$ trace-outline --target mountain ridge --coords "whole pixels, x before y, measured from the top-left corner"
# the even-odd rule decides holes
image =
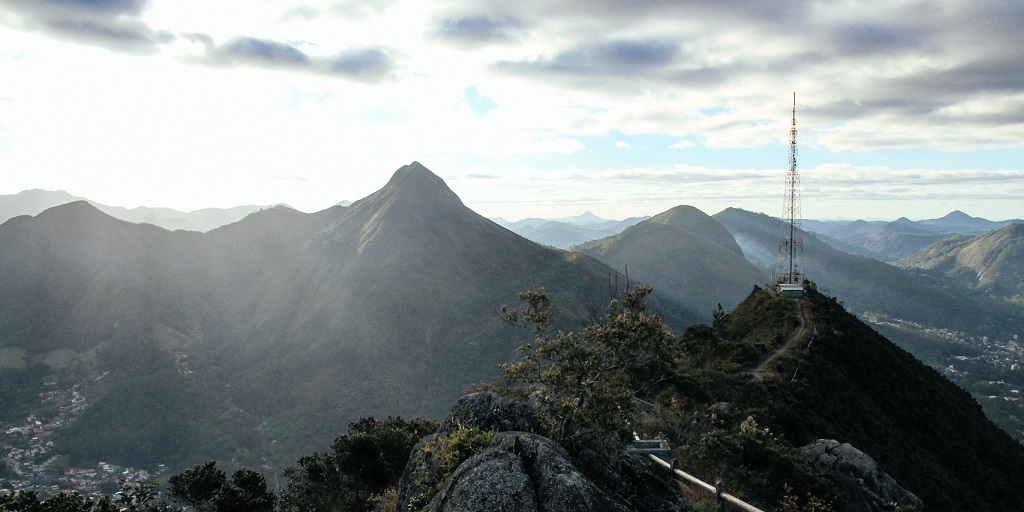
[[[126,434],[123,430],[103,432],[102,424],[143,409],[141,418],[159,414],[123,391],[138,377],[136,352],[160,362],[147,383],[172,385],[211,405],[175,425],[182,435],[198,440],[174,458],[175,464],[245,448],[253,452],[276,439],[276,464],[291,463],[298,454],[317,447],[361,415],[437,415],[470,384],[485,380],[514,355],[511,341],[516,334],[494,313],[501,304],[514,302],[517,292],[542,285],[553,293],[567,323],[586,314],[586,302],[605,293],[617,271],[589,257],[548,248],[525,239],[472,212],[438,177],[417,162],[400,168],[383,188],[358,202],[309,214],[285,208],[264,209],[206,233],[175,231],[117,220],[84,202],[53,208],[33,217],[19,217],[0,226],[0,340],[0,346],[27,350],[30,358],[41,361],[54,350],[70,350],[86,371],[110,371],[94,409],[105,414],[85,412],[79,426],[54,440],[78,462],[97,456]],[[169,455],[152,430],[159,424],[123,421],[138,428],[108,460],[130,462],[130,454]],[[665,310],[678,326],[693,321],[697,315],[661,299]]]

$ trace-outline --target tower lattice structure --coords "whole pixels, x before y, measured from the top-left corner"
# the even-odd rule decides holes
[[[797,133],[795,113],[796,109],[795,94],[794,92],[789,144],[789,169],[786,175],[786,190],[783,211],[783,233],[780,238],[778,260],[775,276],[775,282],[779,285],[802,285],[804,278],[801,262],[803,251],[803,241],[798,232],[801,227],[800,192],[800,177],[797,171]]]

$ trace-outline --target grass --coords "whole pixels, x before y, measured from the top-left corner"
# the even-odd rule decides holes
[[[56,349],[45,353],[42,357],[42,362],[55,370],[68,367],[76,357],[76,352],[70,349]]]
[[[27,351],[24,347],[0,347],[0,369],[9,369],[7,368],[20,369],[26,367],[27,363],[26,359]]]

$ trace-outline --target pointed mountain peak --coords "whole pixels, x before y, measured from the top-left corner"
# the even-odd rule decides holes
[[[587,210],[582,214],[575,216],[554,219],[555,221],[579,225],[596,224],[608,221]]]
[[[962,211],[958,210],[955,210],[942,217],[942,219],[951,220],[971,220],[974,218]]]
[[[400,168],[394,173],[387,186],[414,181],[418,184],[423,184],[431,182],[438,182],[443,183],[443,180],[427,168],[417,161],[413,162]]]
[[[375,196],[401,196],[405,199],[427,202],[437,202],[462,204],[460,199],[447,185],[443,180],[416,160],[410,164],[404,166],[397,170],[389,181]]]

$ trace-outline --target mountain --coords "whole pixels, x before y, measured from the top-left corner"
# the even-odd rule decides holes
[[[34,217],[18,216],[0,226],[0,352],[25,355],[25,363],[53,363],[52,374],[84,383],[91,406],[54,440],[77,463],[86,461],[187,463],[214,457],[239,461],[273,452],[272,464],[292,463],[300,454],[322,446],[361,415],[437,416],[472,383],[490,379],[499,364],[514,356],[513,342],[526,333],[502,323],[495,312],[501,304],[515,304],[517,292],[543,285],[568,315],[559,325],[571,325],[593,297],[607,295],[609,278],[620,274],[593,258],[537,245],[468,210],[441,179],[416,162],[398,170],[382,189],[354,203],[308,214],[283,207],[266,209],[205,233],[176,231],[116,220],[83,201],[51,208]],[[660,305],[676,326],[684,326],[698,317],[663,298]],[[171,433],[179,443],[160,442]],[[110,376],[92,383],[105,370]]]
[[[861,314],[870,312],[931,326],[983,334],[1004,336],[1021,332],[1024,328],[1019,310],[1007,304],[979,298],[969,298],[936,285],[934,281],[874,259],[850,254],[834,249],[810,234],[800,231],[803,239],[803,269],[807,277],[828,293],[838,294],[852,311]],[[732,233],[748,259],[765,272],[771,272],[775,265],[779,238],[783,227],[781,222],[771,217],[734,208],[729,208],[712,216]]]
[[[39,189],[31,189],[12,195],[0,195],[0,223],[17,216],[26,215],[34,216],[51,207],[85,199],[74,196],[64,191],[47,191]]]
[[[1010,221],[996,222],[970,216],[960,211],[954,211],[941,218],[915,221],[903,217],[891,222],[868,222],[861,220],[850,222],[826,221],[804,221],[804,227],[809,231],[818,234],[823,241],[842,251],[874,258],[883,261],[892,262],[911,255],[932,244],[959,234],[977,234],[996,229],[1014,222]]]
[[[1020,219],[1001,221],[992,221],[978,217],[973,217],[961,211],[957,210],[937,219],[931,219],[919,221],[920,225],[933,226],[947,232],[958,233],[972,233],[977,234],[998,229],[1012,223],[1021,222]]]
[[[657,295],[666,297],[690,310],[701,312],[707,321],[718,304],[730,309],[748,294],[752,286],[770,281],[767,275],[745,259],[742,251],[730,233],[719,223],[699,210],[690,206],[678,206],[637,224],[616,235],[575,246],[573,249],[593,257],[621,271],[627,270],[631,279],[652,285]]]
[[[898,261],[896,265],[906,269],[916,270],[940,279],[945,283],[966,289],[1024,304],[1024,223],[1014,223],[981,235],[974,236],[963,235],[938,242],[913,255]]]
[[[529,218],[514,222],[510,222],[503,219],[494,219],[497,223],[518,234],[528,239],[544,245],[565,249],[578,244],[616,234],[648,217],[633,217],[619,221],[602,219],[588,211],[579,216],[553,220],[536,218]]]
[[[734,416],[742,418],[744,409],[752,411],[758,424],[775,439],[801,446],[819,439],[832,439],[851,444],[874,458],[897,482],[917,495],[924,503],[924,510],[1021,510],[1024,499],[1017,490],[1024,479],[1024,447],[988,421],[970,395],[845,311],[838,302],[813,292],[802,303],[807,328],[795,347],[784,351],[760,385],[748,381],[734,390],[716,389],[726,379],[709,379],[705,389],[719,400],[733,400]],[[726,353],[730,345],[743,354],[742,347],[772,339],[771,331],[781,329],[783,339],[801,329],[779,321],[783,300],[758,290],[731,312],[720,331],[725,340],[717,349]],[[714,368],[714,361],[703,364]]]
[[[169,230],[207,231],[216,227],[234,222],[263,207],[249,205],[230,208],[209,208],[188,212],[183,212],[167,208],[138,207],[131,209],[104,205],[90,201],[96,208],[113,217],[130,222],[153,224]],[[34,216],[47,209],[57,206],[87,199],[69,194],[63,191],[49,191],[34,189],[11,195],[0,195],[0,223],[17,216],[25,215]]]
[[[568,224],[583,225],[602,224],[609,221],[598,216],[588,210],[579,215],[556,219],[553,220]]]

